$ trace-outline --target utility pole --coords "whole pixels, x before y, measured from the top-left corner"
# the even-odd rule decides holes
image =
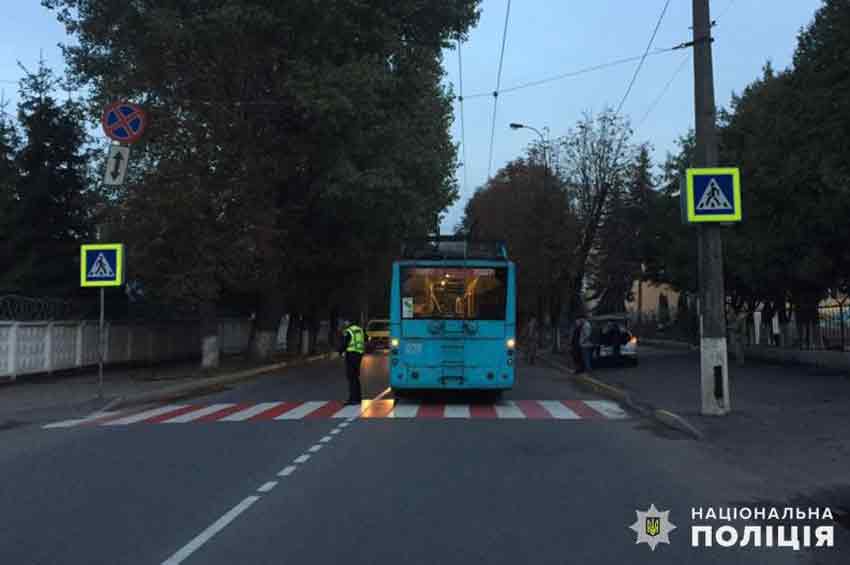
[[[699,225],[700,330],[701,382],[701,412],[705,415],[725,415],[730,409],[725,311],[721,226],[714,224]],[[711,22],[709,8],[709,0],[693,0],[693,29],[695,104],[695,158],[694,167],[717,167],[718,154],[715,132],[715,107],[712,56]]]

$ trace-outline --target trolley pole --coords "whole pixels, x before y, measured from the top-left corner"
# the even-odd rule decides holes
[[[712,224],[699,225],[700,324],[701,380],[701,412],[706,415],[726,415],[730,410],[728,378],[728,365],[725,314],[725,296],[723,274],[723,258],[721,226]],[[711,41],[711,23],[708,0],[693,0],[693,22],[695,101],[695,167],[713,167],[717,165],[718,156],[715,129],[715,105]]]

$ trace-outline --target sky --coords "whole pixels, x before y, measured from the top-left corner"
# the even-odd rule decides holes
[[[643,54],[666,0],[512,0],[500,84],[504,88]],[[464,103],[466,159],[457,174],[462,198],[448,211],[442,225],[443,234],[452,232],[474,190],[506,163],[520,156],[537,135],[530,130],[509,130],[509,122],[522,122],[541,130],[548,126],[552,137],[565,134],[586,112],[599,112],[608,106],[617,107],[639,62],[633,62],[504,94],[498,98],[492,167],[489,163],[493,97],[468,98]],[[768,59],[777,70],[789,66],[799,30],[811,20],[821,0],[711,0],[711,15],[715,21],[713,51],[716,100],[718,107],[728,106],[730,96],[758,77]],[[650,142],[656,163],[662,161],[668,151],[675,151],[674,141],[693,126],[693,66],[686,49],[647,58],[621,111],[631,120],[636,142]],[[40,56],[59,73],[65,67],[59,43],[72,42],[52,12],[42,7],[39,0],[5,0],[8,5],[0,22],[0,88],[9,104],[7,111],[15,111],[17,83],[23,73],[17,63],[35,69]],[[483,0],[480,21],[462,47],[464,96],[492,92],[495,88],[508,0]],[[671,0],[652,47],[668,48],[691,39],[691,0]],[[446,82],[460,93],[457,50],[445,52]],[[452,135],[456,144],[462,143],[457,103]],[[646,114],[655,100],[659,100],[652,112]],[[669,89],[659,98],[669,81]]]

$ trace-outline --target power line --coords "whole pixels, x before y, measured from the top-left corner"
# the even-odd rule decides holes
[[[494,97],[491,130],[491,134],[488,165],[488,180],[491,176],[496,122],[498,99],[503,62],[510,12],[511,0],[508,0],[507,4],[499,61],[497,76],[496,88],[492,93]]]
[[[649,115],[650,115],[669,89],[672,84],[690,60],[693,53],[688,52],[687,56],[682,60],[660,93],[653,101],[637,125],[638,128],[645,122]]]
[[[643,55],[634,73],[626,91],[617,108],[616,114],[619,114],[626,100],[630,93],[644,62],[650,50],[670,3],[670,0],[666,0],[666,1],[657,21],[649,42]]]
[[[639,122],[637,127],[640,127],[646,120],[663,98],[672,84],[684,68],[687,62],[691,59],[693,52],[689,51],[687,56],[681,61],[679,65],[674,71],[672,75],[659,94],[653,101]],[[717,19],[723,19],[731,9],[735,3],[735,0],[730,0],[726,7]],[[683,47],[690,46],[689,44],[682,44],[677,47]]]
[[[467,185],[467,173],[468,167],[466,150],[464,112],[463,104],[464,100],[463,91],[463,75],[462,56],[461,49],[462,45],[460,39],[457,40],[458,52],[459,88],[459,104],[460,114],[461,136],[462,159],[463,169],[463,182],[462,191],[465,192]]]

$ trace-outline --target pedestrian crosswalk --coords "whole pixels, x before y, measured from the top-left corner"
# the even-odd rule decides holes
[[[429,419],[532,420],[565,420],[623,419],[628,415],[617,403],[606,400],[525,400],[503,401],[493,404],[419,404],[386,399],[364,401],[359,405],[347,405],[339,401],[288,401],[255,403],[171,404],[134,410],[96,413],[84,418],[55,422],[42,426],[46,429],[67,428],[82,426],[95,426],[118,427],[136,424],[166,424],[248,422],[323,419]]]

